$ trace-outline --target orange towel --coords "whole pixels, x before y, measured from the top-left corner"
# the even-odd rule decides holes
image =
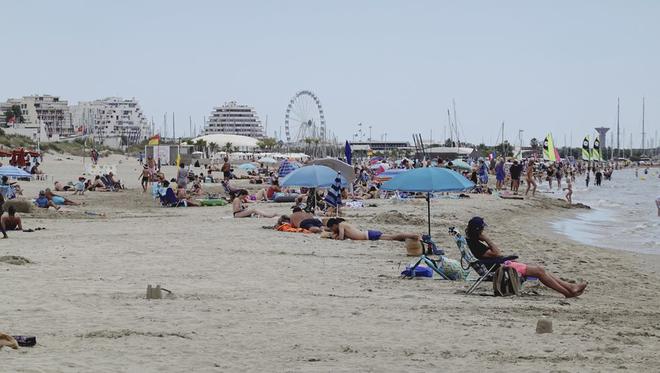
[[[285,223],[276,227],[276,230],[283,232],[287,232],[304,233],[311,233],[310,231],[302,228],[296,228],[292,227],[290,223]]]

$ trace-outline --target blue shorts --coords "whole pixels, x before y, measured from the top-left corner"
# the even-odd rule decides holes
[[[382,234],[382,232],[375,230],[369,230],[367,231],[368,235],[368,239],[371,240],[378,240],[381,238]]]
[[[65,203],[65,199],[63,197],[57,196],[53,196],[52,198],[52,202],[56,205],[63,205]]]

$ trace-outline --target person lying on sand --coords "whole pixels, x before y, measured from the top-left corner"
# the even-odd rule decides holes
[[[411,239],[420,240],[420,235],[411,233],[385,234],[376,230],[372,230],[362,231],[347,223],[341,218],[330,218],[327,222],[327,227],[331,230],[333,239],[342,240],[347,238],[353,240],[387,240],[404,241],[407,239]]]
[[[582,294],[588,283],[576,284],[568,283],[549,273],[540,265],[525,264],[513,261],[509,264],[513,268],[522,276],[530,276],[538,278],[544,285],[562,294],[567,298],[576,297]],[[466,230],[466,240],[471,251],[477,259],[499,257],[503,256],[500,250],[484,233],[484,229],[487,225],[482,217],[473,217],[468,223]]]
[[[242,218],[255,216],[258,217],[266,217],[271,218],[277,216],[277,214],[269,214],[265,212],[251,208],[247,208],[248,198],[248,191],[244,189],[240,189],[232,202],[233,210],[233,214],[234,218]]]
[[[294,207],[292,213],[289,218],[290,224],[295,228],[302,228],[307,230],[313,233],[320,233],[323,229],[323,222],[312,214],[304,211],[299,207]]]
[[[55,181],[54,183],[54,187],[55,191],[68,191],[72,189],[73,188],[69,185],[64,185],[59,181]]]
[[[0,224],[4,230],[9,230],[7,231],[16,230],[22,230],[22,222],[20,217],[16,215],[16,210],[14,206],[10,206],[7,210],[7,215],[2,215],[0,218]],[[0,214],[1,216],[1,211]]]
[[[59,195],[52,193],[52,192],[48,187],[45,191],[45,196],[50,200],[57,205],[72,205],[76,206],[81,204],[80,203],[73,201]]]
[[[43,190],[39,192],[39,196],[38,197],[35,201],[36,206],[40,208],[44,208],[47,209],[50,207],[52,207],[59,211],[60,207],[55,204],[51,200],[46,197],[45,190],[44,192]]]

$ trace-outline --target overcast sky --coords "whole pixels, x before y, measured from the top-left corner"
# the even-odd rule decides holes
[[[621,96],[621,125],[626,131],[626,147],[632,131],[636,148],[641,144],[641,98],[645,95],[647,135],[653,137],[660,126],[660,1],[309,1],[57,1],[13,1],[3,3],[0,39],[3,52],[0,100],[37,93],[58,95],[72,103],[111,96],[138,97],[145,112],[160,125],[165,112],[176,113],[179,134],[188,131],[188,115],[199,125],[212,108],[230,100],[254,106],[263,120],[267,115],[269,136],[283,124],[286,105],[295,92],[305,89],[314,91],[322,102],[328,126],[341,140],[353,137],[359,122],[371,127],[374,140],[387,133],[387,139],[412,141],[413,131],[438,139],[444,137],[448,108],[454,98],[463,139],[474,142],[495,143],[503,120],[507,138],[517,142],[518,130],[523,128],[525,143],[551,130],[559,146],[565,137],[578,147],[583,136],[599,125],[616,127],[616,97]]]

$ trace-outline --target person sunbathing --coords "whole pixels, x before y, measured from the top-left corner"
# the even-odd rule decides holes
[[[72,205],[76,206],[81,204],[80,203],[73,201],[59,195],[52,193],[52,192],[49,187],[45,191],[45,196],[56,205]]]
[[[327,222],[327,227],[332,231],[332,238],[339,240],[343,240],[347,238],[353,240],[385,240],[404,241],[407,239],[421,240],[418,234],[409,233],[385,234],[376,230],[372,230],[362,231],[349,224],[342,218],[330,218]]]
[[[7,215],[3,215],[0,219],[0,223],[4,229],[9,231],[14,230],[22,230],[22,222],[20,216],[16,216],[16,210],[14,206],[10,206],[7,210]]]
[[[197,207],[201,205],[198,202],[191,198],[190,197],[189,199],[185,188],[179,188],[177,189],[176,198],[180,201],[184,201],[186,202],[186,206],[191,207]]]
[[[68,191],[74,188],[68,185],[64,185],[59,181],[55,181],[54,183],[54,187],[55,191]]]
[[[234,218],[242,218],[255,216],[256,217],[266,217],[271,218],[277,216],[277,214],[269,214],[265,212],[252,208],[248,208],[247,204],[248,202],[248,191],[244,189],[240,189],[237,193],[235,197],[232,202],[233,212]]]
[[[320,233],[323,229],[323,222],[312,214],[304,211],[299,207],[294,207],[292,213],[289,218],[290,224],[295,228],[302,228],[314,233]]]
[[[39,196],[38,197],[35,201],[36,206],[40,208],[44,208],[47,209],[50,207],[52,207],[59,211],[60,207],[56,205],[53,201],[47,198],[46,194],[43,190],[39,192]]]
[[[588,283],[575,284],[564,281],[546,271],[543,266],[539,265],[525,264],[513,261],[508,264],[517,271],[522,276],[530,276],[538,278],[544,285],[562,294],[567,298],[576,297],[582,294]],[[488,236],[485,235],[484,230],[487,225],[482,217],[473,217],[468,223],[466,230],[466,240],[469,248],[477,259],[495,258],[503,256],[501,251]]]

